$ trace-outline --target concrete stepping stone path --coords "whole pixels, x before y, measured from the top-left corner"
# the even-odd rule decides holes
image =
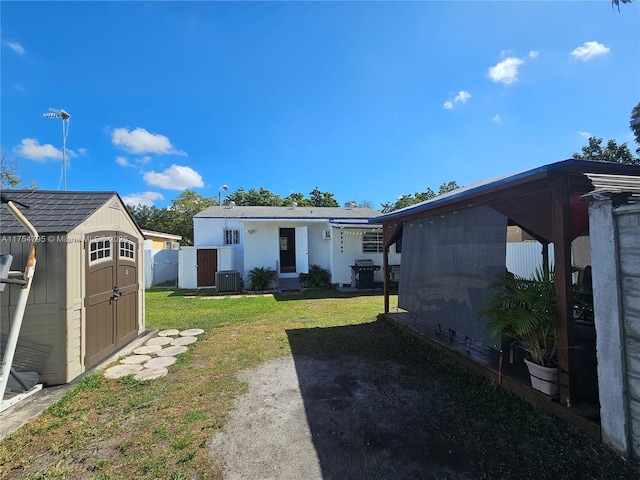
[[[106,369],[103,374],[105,378],[116,379],[133,374],[134,378],[141,381],[151,380],[168,375],[168,367],[176,362],[175,356],[188,351],[187,345],[194,343],[198,340],[197,335],[204,333],[203,329],[194,328],[181,331],[174,329],[169,329],[158,332],[157,336],[147,340],[144,345],[133,350],[132,354],[120,360],[119,364]]]

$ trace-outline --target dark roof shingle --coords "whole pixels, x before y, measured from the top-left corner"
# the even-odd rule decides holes
[[[68,233],[85,220],[117,193],[113,192],[46,191],[40,190],[3,190],[2,195],[8,200],[19,202],[30,208],[18,207],[29,221],[35,227],[39,234],[54,233]],[[7,208],[3,205],[0,209],[0,235],[20,235],[25,234],[25,230],[14,218]]]

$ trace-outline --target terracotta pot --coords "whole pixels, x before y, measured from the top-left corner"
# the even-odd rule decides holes
[[[551,396],[559,394],[559,373],[558,369],[554,367],[552,368],[543,366],[530,361],[526,359],[524,359],[530,374],[531,384],[534,389]]]

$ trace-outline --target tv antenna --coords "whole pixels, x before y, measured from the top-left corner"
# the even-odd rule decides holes
[[[66,191],[67,187],[66,180],[66,141],[68,134],[70,114],[63,109],[59,109],[49,108],[49,112],[43,114],[44,117],[49,118],[60,118],[62,121],[62,150],[63,170],[63,174],[64,190]]]

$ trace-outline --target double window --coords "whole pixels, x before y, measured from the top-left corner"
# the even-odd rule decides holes
[[[227,245],[233,245],[240,244],[240,231],[237,229],[225,229],[224,232],[224,244]]]

